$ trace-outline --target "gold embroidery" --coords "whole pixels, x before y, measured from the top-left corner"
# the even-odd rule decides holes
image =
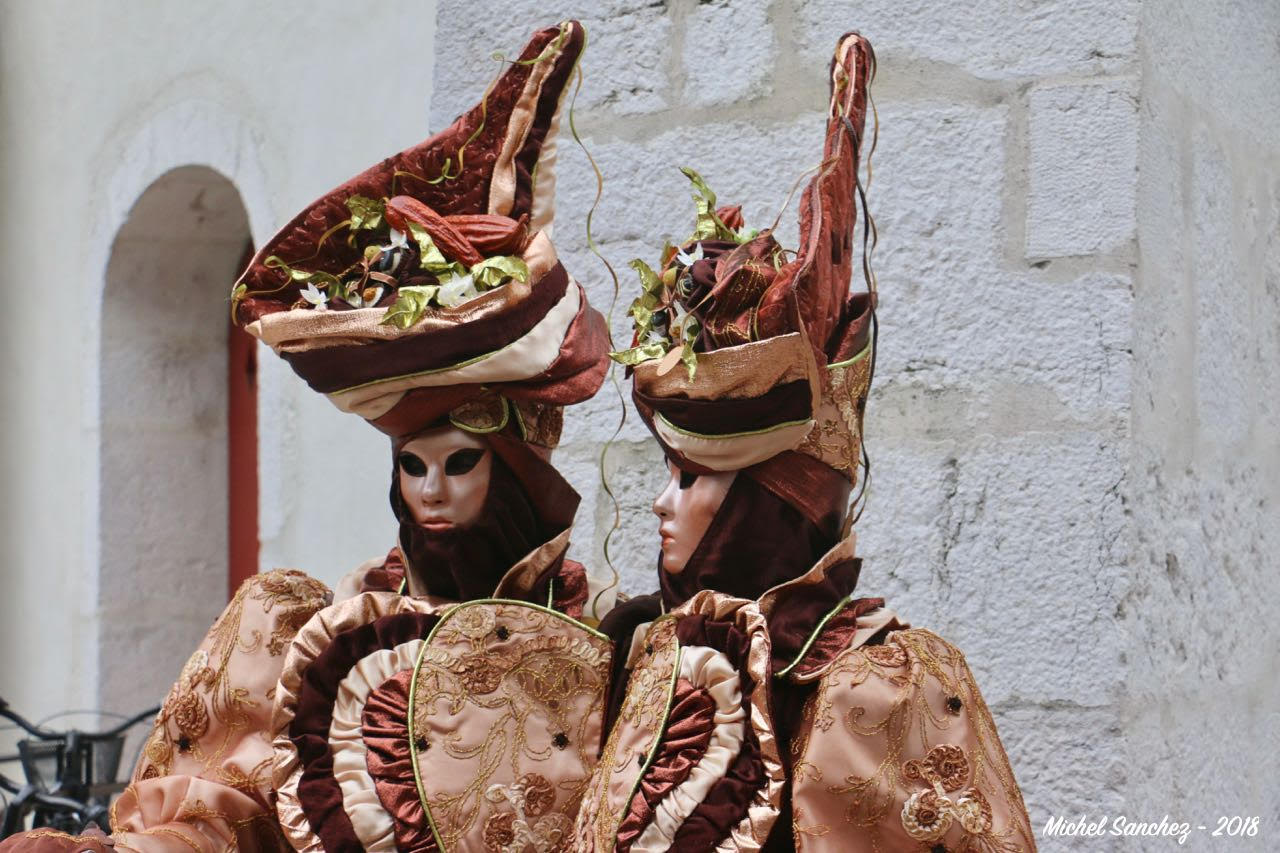
[[[870,354],[869,348],[860,357],[836,367],[829,367],[821,372],[820,404],[815,414],[815,424],[797,450],[822,461],[831,467],[844,472],[851,480],[855,479],[861,453],[861,439],[863,418],[870,381]]]
[[[926,844],[948,838],[948,848],[963,851],[1014,851],[1035,848],[1022,798],[986,707],[960,652],[927,630],[896,630],[883,645],[847,650],[838,657],[804,707],[801,730],[796,744],[794,782],[798,802],[813,804],[825,795],[838,797],[845,821],[867,835],[872,850],[894,849],[881,833],[897,810],[903,831]],[[879,757],[870,774],[823,780],[820,768],[834,743],[849,737],[866,743],[867,754]],[[1006,824],[995,825],[990,796],[1005,803]]]
[[[651,624],[645,636],[645,645],[638,659],[633,662],[623,703],[590,782],[577,822],[576,833],[579,847],[592,847],[598,850],[612,850],[618,829],[634,792],[651,758],[665,724],[678,669],[679,647],[675,634],[675,619],[663,618]]]
[[[609,673],[609,640],[554,612],[516,602],[473,602],[453,608],[441,620],[416,664],[410,707],[423,800],[443,849],[454,849],[478,825],[479,839],[489,850],[557,850],[567,843],[572,815],[576,813],[599,745],[600,714]],[[548,762],[532,773],[529,762]],[[469,725],[457,725],[458,718],[471,721]]]
[[[222,759],[252,723],[249,713],[260,705],[245,688],[231,684],[228,669],[233,653],[251,653],[265,645],[268,654],[280,656],[303,623],[329,602],[329,590],[323,584],[296,570],[276,570],[258,575],[242,585],[209,632],[203,644],[190,656],[155,720],[134,779],[138,780],[170,775],[181,761],[180,771],[211,778]],[[260,603],[264,613],[272,613],[273,632],[264,645],[260,631],[242,632],[242,617],[249,603]],[[236,776],[233,786],[253,796],[269,785],[271,767],[267,762],[254,769],[252,777]]]

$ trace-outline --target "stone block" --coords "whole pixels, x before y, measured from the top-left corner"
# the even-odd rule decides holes
[[[496,51],[513,60],[535,30],[569,18],[580,19],[587,31],[588,44],[580,65],[585,75],[575,109],[605,109],[620,115],[647,113],[667,107],[668,69],[675,60],[671,54],[671,22],[664,5],[634,0],[609,0],[584,9],[579,3],[522,0],[506,3],[479,4],[452,0],[443,0],[437,4],[436,49],[437,58],[431,106],[431,127],[439,131],[478,100],[488,82],[504,68],[491,58]],[[567,126],[561,132],[568,138]]]
[[[1252,408],[1253,363],[1255,350],[1251,326],[1252,300],[1241,295],[1251,287],[1242,264],[1236,236],[1243,231],[1231,165],[1226,154],[1209,130],[1200,125],[1192,138],[1193,156],[1189,219],[1192,251],[1192,280],[1195,296],[1196,357],[1194,380],[1201,442],[1236,450],[1249,433]]]
[[[982,0],[964,4],[931,2],[927,0],[872,0],[863,3],[850,0],[804,0],[798,3],[796,28],[803,55],[814,60],[828,58],[839,37],[848,30],[858,30],[868,37],[882,57],[892,57],[895,62],[917,60],[948,64],[981,79],[1006,80],[1057,74],[1085,74],[1117,71],[1133,63],[1137,30],[1138,0],[1103,0],[1027,2],[1011,3],[1006,0]]]
[[[1029,97],[1028,186],[1026,225],[1026,255],[1034,259],[1126,250],[1135,234],[1138,121],[1133,83],[1127,79],[1076,84],[1050,85],[1033,89]]]
[[[933,280],[908,287],[918,298],[893,292],[894,281],[881,280],[879,354],[873,386],[889,403],[888,411],[877,412],[877,396],[871,400],[870,415],[891,433],[929,434],[929,430],[962,429],[1004,434],[1050,426],[1100,428],[1104,423],[1126,423],[1130,406],[1132,293],[1128,276],[1093,272],[1066,283],[1039,281],[1035,275],[995,272],[988,276]],[[902,396],[925,396],[918,408]],[[937,410],[941,416],[930,421],[925,413]]]
[[[685,77],[683,107],[707,107],[743,102],[771,93],[776,45],[768,11],[768,4],[744,0],[713,0],[701,3],[686,17],[682,63]]]
[[[963,650],[991,703],[1065,701],[1093,707],[1107,702],[1123,682],[1122,637],[1116,610],[1127,590],[1124,566],[1129,556],[1126,535],[1124,463],[1121,448],[1111,436],[1080,432],[1056,434],[1030,433],[1001,439],[982,435],[948,444],[950,455],[914,449],[898,463],[898,474],[921,489],[886,500],[877,492],[864,517],[869,525],[882,514],[906,512],[911,540],[928,544],[906,548],[916,562],[896,565],[892,570],[906,604],[889,603],[914,625],[931,628]],[[895,534],[877,533],[867,544],[882,553]],[[891,566],[894,557],[876,556]]]

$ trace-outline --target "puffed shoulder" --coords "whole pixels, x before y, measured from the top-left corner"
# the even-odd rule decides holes
[[[364,592],[316,612],[296,634],[281,672],[270,729],[274,748],[273,780],[276,793],[276,810],[282,829],[295,850],[314,851],[355,839],[370,848],[396,844],[394,816],[379,802],[377,780],[370,776],[362,730],[364,712],[372,694],[399,673],[411,671],[424,640],[438,620],[442,605],[425,598],[414,598],[391,592]],[[305,796],[298,790],[310,771],[309,794]],[[309,807],[317,802],[327,806],[319,811]]]
[[[740,850],[758,849],[778,816],[785,779],[770,710],[769,648],[766,622],[752,602],[703,590],[677,609],[636,630],[625,699],[590,783],[576,824],[576,850],[644,849],[712,849],[720,845]]]
[[[883,643],[852,642],[811,676],[817,682],[793,742],[793,830],[797,845],[809,850],[897,850],[941,843],[949,850],[1033,851],[1036,847],[1022,797],[990,713],[959,649],[925,629],[900,629],[883,634]]]
[[[334,587],[333,603],[337,604],[348,600],[364,592],[402,592],[405,579],[405,569],[398,547],[393,547],[387,555],[370,559],[342,577]]]

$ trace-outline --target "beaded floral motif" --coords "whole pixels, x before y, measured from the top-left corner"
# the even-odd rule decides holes
[[[492,851],[556,850],[565,847],[599,745],[602,703],[609,670],[610,651],[607,639],[552,611],[523,604],[499,602],[471,602],[451,609],[442,619],[417,662],[410,707],[423,800],[443,849],[464,849],[480,844]]]
[[[992,827],[992,810],[985,797],[977,789],[965,788],[970,774],[969,762],[962,748],[952,744],[943,744],[932,748],[923,761],[913,759],[903,765],[902,775],[906,779],[931,785],[930,790],[914,792],[903,806],[901,817],[904,828],[911,837],[923,841],[936,841],[946,834],[956,820],[969,835],[985,835]],[[958,791],[960,795],[953,799],[946,795]]]

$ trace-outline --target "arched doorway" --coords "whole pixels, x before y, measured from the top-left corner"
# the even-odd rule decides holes
[[[246,561],[243,511],[236,514],[241,529],[233,531],[229,505],[233,486],[243,493],[246,468],[256,477],[256,457],[246,466],[243,455],[256,447],[256,436],[244,437],[245,399],[236,377],[251,379],[253,347],[229,346],[228,294],[250,242],[247,214],[234,184],[210,168],[187,165],[162,175],[139,197],[113,243],[102,304],[100,473],[99,666],[101,708],[120,710],[140,708],[163,697],[183,663],[225,603],[233,541],[240,540],[237,560]],[[256,565],[256,499],[251,521]],[[240,565],[238,574],[257,569]]]

